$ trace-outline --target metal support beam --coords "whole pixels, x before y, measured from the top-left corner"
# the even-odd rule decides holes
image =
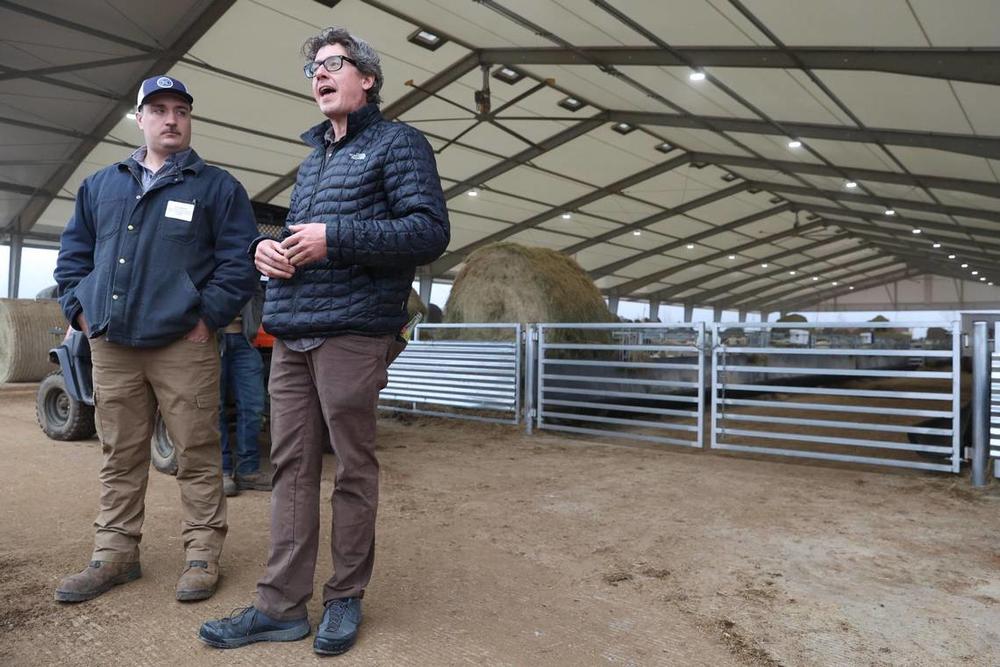
[[[659,313],[660,301],[652,297],[649,301],[649,319],[652,321],[659,321]]]
[[[8,272],[8,298],[14,299],[18,297],[20,280],[23,245],[23,236],[19,233],[12,233],[10,237]]]
[[[684,315],[683,322],[688,323],[693,321],[693,315],[694,305],[690,303],[684,303],[683,307],[684,309]]]
[[[747,298],[747,297],[721,302],[726,306],[731,307],[739,305],[761,304],[771,310],[784,310],[779,307],[786,298],[797,294],[815,292],[819,290],[816,286],[803,284],[776,293]],[[847,282],[859,276],[864,276],[876,271],[903,264],[898,258],[890,257],[878,264],[864,268],[834,275],[830,275],[829,282]]]
[[[819,188],[755,181],[751,181],[750,186],[771,192],[811,197],[820,197],[854,203],[880,206],[891,205],[896,208],[903,208],[923,212],[928,212],[945,215],[961,216],[1000,222],[1000,212],[989,210],[900,199],[896,197],[878,197],[841,191],[823,190]],[[803,203],[800,207],[810,210],[809,204]],[[893,216],[883,216],[888,218]]]
[[[620,301],[618,296],[609,296],[608,299],[608,308],[611,313],[617,315]]]
[[[786,49],[771,47],[675,47],[673,52],[654,47],[620,47],[579,47],[571,48],[551,47],[483,49],[479,61],[490,64],[527,65],[680,66],[719,67],[800,69],[798,68],[873,71],[1000,85],[1000,49],[990,48],[967,49],[947,48],[790,47]]]
[[[741,182],[678,206],[670,208],[634,222],[626,224],[575,244],[560,251],[566,254],[571,255],[603,242],[613,239],[630,232],[643,229],[653,224],[685,213],[745,191],[748,187],[745,182]]]
[[[991,381],[990,354],[988,339],[987,321],[975,321],[973,325],[972,346],[973,379],[971,401],[972,437],[971,468],[971,482],[973,487],[983,487],[987,486],[990,458],[989,434]]]
[[[3,71],[0,75],[0,81],[22,78],[30,78],[34,79],[52,74],[56,74],[68,72],[78,72],[84,70],[127,64],[140,61],[151,60],[162,55],[161,51],[156,50],[134,55],[127,56],[45,67],[28,70],[23,70],[0,66]]]
[[[657,293],[660,299],[665,299],[680,295],[691,289],[698,288],[712,281],[724,276],[740,272],[759,265],[760,260],[754,259],[715,272],[709,275],[703,276],[669,287]],[[777,261],[785,257],[810,251],[840,242],[849,238],[847,234],[841,234],[791,249],[769,256],[769,261]],[[733,249],[729,254],[733,254],[739,250]],[[782,234],[788,235],[788,231]],[[698,260],[702,261],[712,261],[710,260]],[[811,223],[817,225],[821,223]]]
[[[500,175],[537,157],[551,150],[591,131],[607,122],[606,114],[602,112],[565,129],[533,146],[529,147],[509,158],[451,186],[444,191],[445,198],[449,199],[465,192],[471,187],[477,187]]]
[[[645,286],[658,281],[666,277],[722,258],[777,241],[790,236],[803,234],[821,227],[821,223],[817,221],[803,225],[797,228],[793,226],[787,230],[762,238],[688,262],[664,269],[643,277],[616,286],[610,290],[622,295],[629,294]],[[654,296],[662,300],[666,300],[671,296],[679,293],[674,285],[644,296]],[[789,252],[797,252],[801,249]]]
[[[574,211],[582,207],[674,169],[689,163],[690,159],[687,153],[649,168],[589,193],[544,211],[448,253],[432,265],[435,274],[441,274],[463,261],[468,254],[481,247],[502,240],[547,221],[562,213]]]
[[[420,270],[419,277],[419,295],[424,304],[428,306],[431,302],[431,299],[433,283],[433,277],[430,271],[425,267]]]
[[[772,170],[776,169],[792,173],[818,175],[839,178],[849,177],[855,181],[879,183],[886,183],[960,191],[993,197],[1000,197],[1000,183],[980,181],[967,179],[875,170],[836,165],[795,161],[764,159],[755,157],[699,152],[690,153],[693,162],[703,162],[719,166],[741,167]]]
[[[747,319],[747,311],[744,307],[738,310],[738,321],[741,323],[745,323]]]
[[[722,318],[723,312],[723,306],[713,306],[713,322],[720,323]]]
[[[850,126],[782,121],[779,125],[765,120],[709,116],[689,116],[668,113],[621,110],[608,110],[609,122],[625,122],[635,125],[674,127],[700,130],[710,126],[717,131],[794,137],[800,139],[816,138],[837,141],[868,143],[882,143],[891,145],[927,148],[996,159],[1000,159],[1000,137],[947,133],[922,132],[880,128],[858,128]]]
[[[668,252],[686,245],[690,243],[694,243],[718,234],[730,231],[749,224],[777,215],[790,209],[792,204],[786,202],[771,209],[753,214],[703,231],[653,248],[597,268],[588,272],[591,279],[595,280],[641,260]]]
[[[902,230],[906,235],[912,234],[911,229],[915,227],[925,230],[931,230],[954,234],[972,234],[986,238],[992,238],[1000,240],[1000,229],[995,230],[979,227],[960,227],[953,223],[944,222],[922,218],[890,216],[875,212],[840,208],[810,203],[794,201],[792,203],[804,210],[825,216],[855,218],[876,223],[871,228],[888,227],[882,231],[895,231],[888,229],[894,226],[901,226],[906,228]],[[829,222],[833,224],[840,224],[841,221],[828,217]]]
[[[706,303],[720,294],[731,293],[738,289],[763,280],[773,279],[779,276],[786,275],[788,271],[797,271],[814,267],[818,264],[831,261],[845,256],[862,252],[870,252],[870,249],[862,246],[854,246],[820,257],[811,257],[807,260],[788,266],[779,267],[762,274],[752,275],[746,279],[693,293],[684,297],[696,303]],[[759,260],[749,263],[748,268],[760,265]],[[739,270],[735,268],[725,273],[728,274],[735,273]],[[776,262],[776,257],[769,257],[768,262]],[[863,258],[855,261],[868,261],[873,258]],[[732,294],[731,298],[736,298],[738,294]],[[822,245],[829,245],[825,241]],[[705,280],[702,284],[709,282]]]
[[[839,297],[854,291],[856,292],[906,279],[920,274],[921,270],[910,267],[906,267],[879,275],[863,281],[854,281],[851,286],[841,286],[778,303],[771,303],[765,304],[768,309],[797,310],[806,308],[807,306],[820,304],[824,301]],[[850,287],[856,288],[851,291]]]

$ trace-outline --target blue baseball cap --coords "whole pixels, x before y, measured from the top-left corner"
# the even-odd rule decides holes
[[[189,104],[193,104],[193,98],[183,83],[176,79],[164,75],[160,75],[149,78],[142,82],[138,92],[136,107],[141,107],[147,99],[154,95],[162,93],[173,93],[187,100]]]

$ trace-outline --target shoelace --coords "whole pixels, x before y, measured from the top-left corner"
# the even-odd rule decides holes
[[[231,611],[229,616],[222,618],[221,621],[225,623],[234,624],[238,623],[242,617],[255,608],[252,605],[241,608],[235,608]]]
[[[347,609],[347,605],[345,602],[333,601],[328,607],[329,615],[325,624],[325,629],[330,630],[336,629],[342,621]]]

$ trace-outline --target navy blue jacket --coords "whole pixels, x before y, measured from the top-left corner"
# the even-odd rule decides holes
[[[82,311],[90,328],[90,338],[102,335],[109,341],[133,347],[162,346],[185,336],[201,318],[213,330],[231,322],[254,291],[256,274],[244,251],[256,234],[255,218],[245,189],[227,172],[205,164],[192,150],[182,164],[177,164],[169,178],[161,178],[143,195],[141,183],[141,166],[131,158],[110,166],[85,179],[78,192],[74,214],[63,233],[55,273],[64,314],[74,327],[77,315]],[[168,201],[182,204],[171,208],[172,218],[167,215]]]
[[[449,242],[448,216],[433,152],[425,137],[407,124],[386,121],[373,103],[349,115],[346,135],[327,151],[323,137],[331,125],[328,120],[302,134],[303,141],[315,148],[298,170],[283,238],[289,235],[288,225],[311,222],[326,224],[327,259],[298,268],[291,279],[271,279],[267,285],[263,324],[266,331],[281,338],[322,337],[348,333],[371,335],[397,333],[407,321],[406,306],[417,266],[432,262],[443,253]]]

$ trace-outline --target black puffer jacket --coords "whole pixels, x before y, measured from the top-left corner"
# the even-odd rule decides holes
[[[369,105],[349,115],[347,135],[327,152],[323,136],[330,126],[329,120],[302,134],[303,140],[317,149],[300,165],[283,236],[289,236],[288,225],[315,222],[327,224],[328,259],[298,269],[290,280],[270,279],[267,289],[263,323],[266,331],[280,338],[322,337],[347,333],[378,334],[397,333],[407,320],[406,305],[417,266],[430,263],[441,255],[449,243],[449,220],[433,153],[425,137],[406,124],[385,121],[375,105]]]

